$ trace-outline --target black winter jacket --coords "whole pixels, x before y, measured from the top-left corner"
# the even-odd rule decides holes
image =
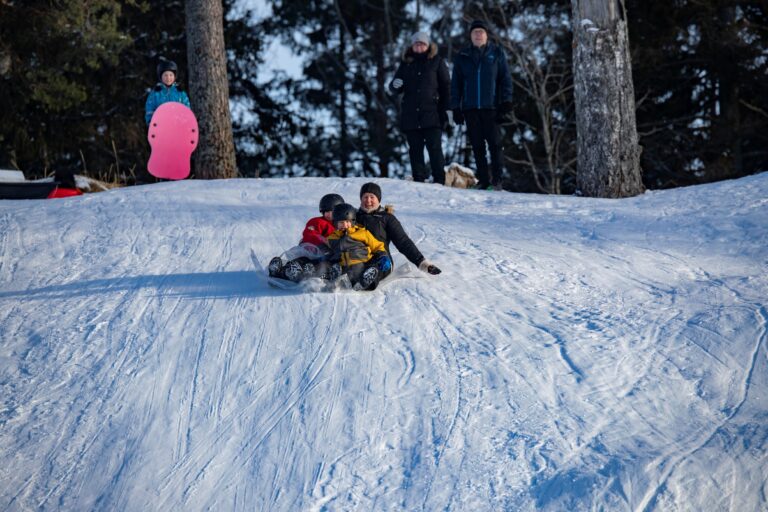
[[[483,48],[479,49],[473,46],[466,47],[459,52],[454,59],[454,65],[451,86],[451,109],[469,110],[474,109],[494,109],[503,103],[512,103],[512,81],[505,53],[501,48],[493,43],[488,42]]]
[[[371,212],[366,212],[359,208],[356,219],[357,223],[363,225],[372,235],[385,244],[386,250],[391,259],[390,242],[394,243],[395,247],[412,263],[417,266],[425,259],[413,241],[409,238],[398,219],[387,209],[381,207]]]
[[[450,76],[444,59],[439,55],[436,43],[431,43],[428,51],[422,54],[415,54],[410,47],[404,53],[402,61],[395,74],[393,80],[399,78],[403,80],[403,86],[399,89],[395,89],[390,81],[389,88],[393,94],[403,94],[401,106],[401,129],[405,131],[426,128],[441,127],[447,120],[447,110],[450,104]]]

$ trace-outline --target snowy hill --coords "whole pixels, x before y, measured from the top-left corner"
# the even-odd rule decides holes
[[[255,273],[248,256],[251,246],[263,262],[294,244],[322,194],[336,191],[357,206],[361,179],[191,181],[130,188],[63,200],[0,203],[0,510],[259,510],[290,511],[709,510],[756,511],[768,508],[768,277],[768,173],[736,181],[655,193],[620,201],[457,190],[402,181],[378,180],[405,227],[425,255],[445,271],[438,277],[420,273],[396,253],[395,266],[413,270],[375,292],[295,293],[270,289]]]

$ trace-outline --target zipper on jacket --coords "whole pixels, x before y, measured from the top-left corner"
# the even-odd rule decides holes
[[[477,106],[479,110],[481,107],[481,94],[480,90],[481,82],[481,68],[482,60],[478,63],[477,74]]]

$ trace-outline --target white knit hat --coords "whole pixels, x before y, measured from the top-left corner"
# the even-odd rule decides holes
[[[424,32],[421,31],[414,33],[411,40],[411,44],[415,44],[417,42],[421,42],[427,45],[431,44],[430,43],[429,35]]]

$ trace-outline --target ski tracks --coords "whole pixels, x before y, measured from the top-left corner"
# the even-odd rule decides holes
[[[248,404],[230,412],[219,421],[213,436],[200,432],[201,443],[192,443],[188,452],[175,463],[161,480],[158,489],[165,504],[190,502],[193,498],[213,504],[217,492],[236,482],[234,475],[242,474],[242,468],[253,467],[269,451],[275,449],[275,444],[290,447],[278,458],[286,464],[279,464],[266,468],[260,467],[260,479],[270,474],[275,490],[283,487],[284,468],[290,467],[289,461],[294,459],[298,441],[294,413],[323,380],[323,376],[328,365],[337,360],[336,354],[338,340],[330,318],[319,315],[316,311],[311,313],[313,333],[283,331],[287,338],[304,338],[308,344],[306,353],[293,354],[278,367],[266,369],[280,371],[264,384],[259,383]],[[273,345],[280,340],[257,339],[255,345],[255,356],[252,360],[253,370],[268,362],[262,355],[271,358],[275,354],[263,354],[263,344]],[[281,497],[272,492],[262,504],[264,510],[273,508]],[[277,429],[281,429],[281,442],[264,445]],[[276,316],[270,313],[268,318],[285,323],[284,315]],[[241,332],[242,343],[254,338]],[[280,400],[270,399],[270,393],[280,395]],[[281,332],[277,329],[265,327],[266,332]],[[303,296],[300,300],[314,300],[309,296]],[[176,489],[181,489],[181,496],[175,496]],[[239,323],[241,329],[246,327],[248,323]],[[214,399],[212,403],[221,402],[221,399]],[[267,410],[259,409],[266,403]],[[206,493],[199,496],[198,489]],[[336,385],[337,394],[342,388]],[[292,421],[282,421],[289,417]]]
[[[751,303],[740,295],[735,289],[728,288],[722,281],[715,280],[715,284],[728,290],[743,306],[752,310],[757,327],[756,338],[741,380],[738,396],[735,403],[729,406],[723,411],[724,415],[714,427],[700,433],[694,441],[667,455],[656,463],[659,473],[638,504],[636,510],[644,512],[668,507],[671,501],[676,504],[674,490],[669,488],[669,481],[680,467],[693,459],[700,458],[699,454],[708,446],[717,443],[725,443],[731,436],[730,430],[749,428],[757,421],[763,421],[767,411],[758,409],[749,413],[741,421],[737,420],[750,395],[753,385],[753,377],[758,366],[762,366],[760,374],[764,382],[768,352],[766,348],[768,337],[768,311],[764,305]],[[764,508],[768,503],[764,492],[758,492],[756,496],[742,497],[741,503],[745,498],[759,508]],[[708,500],[696,495],[695,500],[702,506],[712,505],[722,498],[718,494]],[[737,450],[729,450],[729,454],[734,460],[733,468],[738,467],[737,460],[744,448]],[[766,439],[756,439],[756,442],[764,445]],[[762,475],[764,486],[766,475]],[[734,510],[732,505],[728,510]],[[705,491],[704,496],[710,495]]]

